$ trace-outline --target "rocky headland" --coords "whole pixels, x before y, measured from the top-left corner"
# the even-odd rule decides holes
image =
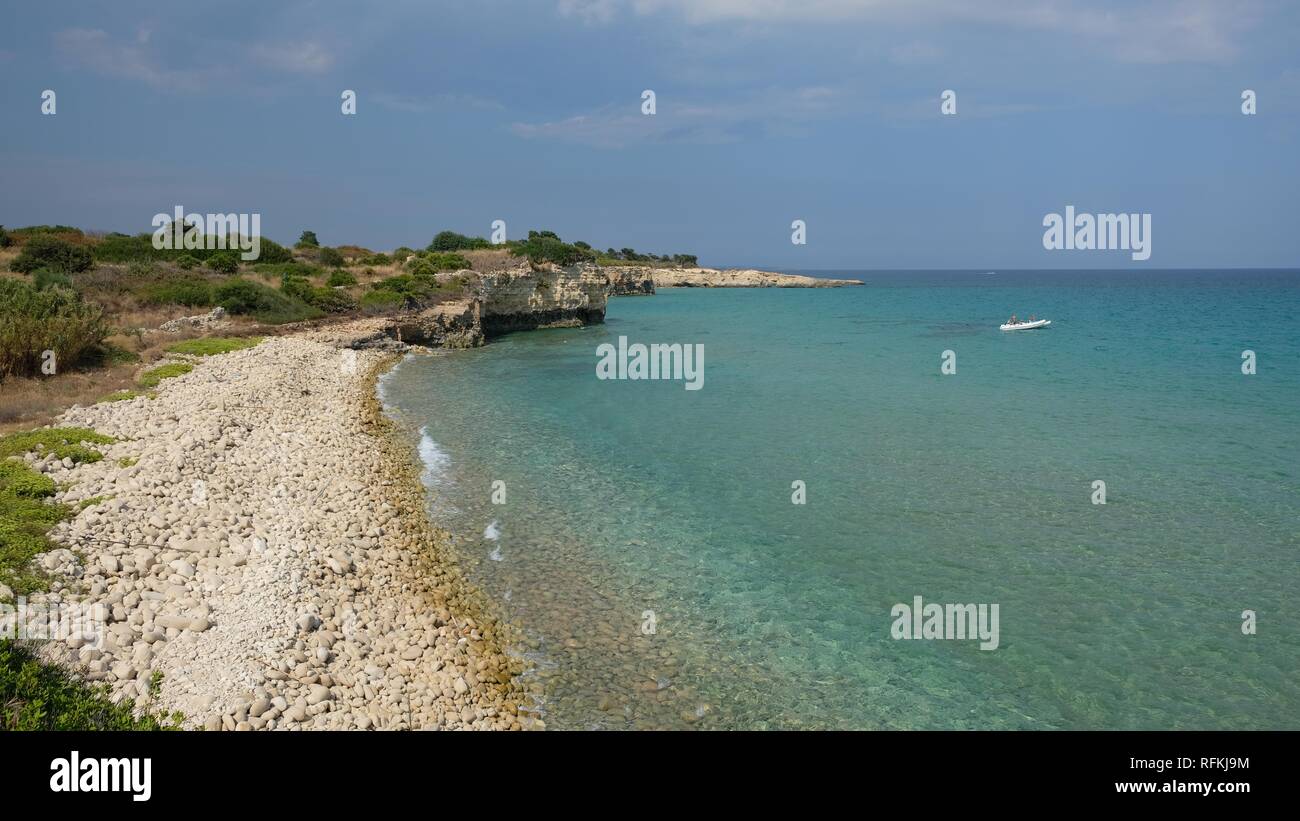
[[[834,279],[768,272],[750,269],[721,270],[708,268],[654,268],[653,273],[654,286],[659,288],[674,287],[733,287],[824,288],[863,285],[859,280]]]

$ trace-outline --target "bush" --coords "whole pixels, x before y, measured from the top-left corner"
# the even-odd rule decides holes
[[[251,314],[260,321],[269,324],[281,324],[320,317],[321,312],[300,300],[269,287],[240,278],[234,278],[219,285],[214,291],[214,300],[232,314]]]
[[[340,267],[346,264],[345,258],[338,250],[328,247],[320,248],[319,260],[321,264],[327,267]]]
[[[336,269],[329,274],[326,285],[330,287],[343,287],[356,285],[358,281],[354,274],[342,269]]]
[[[107,684],[84,684],[59,666],[42,662],[30,648],[10,639],[2,639],[0,643],[0,705],[5,706],[0,716],[0,731],[150,731],[179,730],[184,717],[179,712],[163,717],[147,710],[137,718],[133,701],[129,699],[114,702]]]
[[[492,246],[487,240],[480,237],[470,237],[451,231],[442,231],[435,236],[425,250],[432,252],[445,252],[463,250],[471,250],[488,248]]]
[[[319,242],[314,231],[303,231],[295,247],[299,248],[310,247],[319,247]]]
[[[406,298],[401,294],[391,290],[381,289],[369,291],[361,297],[361,307],[365,313],[381,313],[400,308],[405,304]]]
[[[267,293],[274,293],[271,289],[241,278],[234,278],[217,286],[213,292],[213,300],[231,314],[250,314],[267,305],[269,301]]]
[[[119,233],[106,235],[93,249],[94,258],[102,262],[124,263],[142,259],[160,259],[173,252],[155,249],[152,244],[152,235],[147,233],[131,236]],[[194,252],[183,252],[179,255],[189,255]]]
[[[8,233],[4,228],[3,225],[0,225],[0,248],[5,248],[12,244],[12,239]]]
[[[84,302],[74,290],[56,286],[40,291],[26,283],[13,279],[0,279],[0,381],[11,375],[34,375],[40,372],[44,351],[54,351],[56,367],[64,368],[74,363],[88,350],[100,344],[108,333],[101,306]]]
[[[280,289],[282,293],[301,300],[310,303],[314,290],[312,284],[304,278],[286,274],[282,276]]]
[[[238,272],[239,266],[238,256],[234,252],[224,251],[212,255],[207,261],[207,266],[213,270],[226,275],[232,275]]]
[[[183,254],[174,261],[176,265],[183,270],[190,270],[200,265],[200,261],[192,255],[187,254]]]
[[[382,253],[377,253],[363,257],[358,260],[359,265],[374,266],[376,265],[385,266],[392,264],[393,260],[389,255]]]
[[[309,299],[305,300],[314,307],[331,314],[346,313],[357,309],[357,301],[345,292],[328,287],[313,288]]]
[[[405,268],[413,275],[428,277],[444,271],[462,270],[471,268],[469,260],[459,254],[431,252],[419,255],[407,261]]]
[[[72,287],[71,279],[66,274],[45,268],[37,269],[33,274],[33,281],[34,287],[38,290],[45,290],[52,287]]]
[[[207,307],[214,304],[214,294],[212,286],[207,280],[197,277],[185,277],[147,284],[140,290],[140,295],[144,302],[155,305],[170,304],[194,307]]]
[[[529,231],[528,240],[512,244],[510,252],[517,256],[526,256],[530,262],[536,264],[549,262],[564,266],[572,265],[581,262],[595,261],[596,256],[593,251],[563,242],[553,231]]]
[[[90,268],[93,263],[93,257],[89,249],[52,237],[38,234],[27,241],[20,254],[10,264],[11,270],[22,273],[29,273],[40,268],[45,268],[64,273],[77,273]]]
[[[254,261],[272,264],[289,263],[294,261],[293,253],[287,248],[262,235],[259,241],[259,253]]]

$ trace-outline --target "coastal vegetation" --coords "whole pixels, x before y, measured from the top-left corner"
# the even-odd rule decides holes
[[[46,582],[43,574],[30,566],[33,556],[54,548],[45,536],[52,526],[70,515],[69,509],[51,501],[57,489],[53,480],[29,466],[21,457],[29,453],[39,458],[51,457],[69,461],[64,464],[96,462],[102,459],[102,453],[90,445],[113,443],[112,438],[85,428],[54,428],[15,433],[0,438],[0,583],[19,596],[45,588]]]
[[[131,700],[112,702],[108,686],[88,684],[78,680],[61,667],[43,663],[29,647],[9,638],[0,641],[0,731],[107,731],[116,730],[151,731],[180,729],[183,716],[178,713],[164,716],[147,709],[138,717]],[[156,692],[162,682],[155,677],[152,689]]]
[[[262,341],[261,337],[226,338],[222,337],[204,337],[167,345],[166,352],[197,356],[211,356],[254,347]]]
[[[552,230],[530,230],[524,238],[498,244],[451,230],[437,231],[425,247],[375,250],[352,244],[324,245],[314,230],[303,230],[291,248],[258,236],[258,259],[242,260],[240,249],[245,239],[234,232],[218,243],[200,233],[201,226],[175,221],[162,228],[169,247],[155,248],[154,233],[99,233],[59,224],[0,229],[0,377],[7,389],[0,393],[0,432],[26,421],[48,421],[58,409],[72,404],[132,398],[142,385],[136,380],[140,362],[150,363],[167,353],[166,347],[214,332],[202,323],[180,325],[164,333],[156,329],[172,320],[221,307],[224,337],[245,337],[275,332],[276,325],[414,310],[465,297],[474,288],[475,274],[520,266],[592,264],[662,267],[694,264],[694,256],[644,254],[630,249],[599,251],[586,241],[567,242]]]

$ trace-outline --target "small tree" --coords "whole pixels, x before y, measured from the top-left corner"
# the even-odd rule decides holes
[[[314,231],[302,231],[302,233],[295,247],[303,248],[304,247],[319,247],[319,242]]]
[[[21,273],[29,273],[40,268],[46,268],[65,273],[77,273],[89,269],[93,263],[93,256],[88,249],[51,236],[38,234],[28,241],[19,255],[10,264],[11,270]]]
[[[217,272],[227,275],[232,275],[237,273],[239,266],[238,259],[233,252],[224,251],[212,255],[207,262],[208,267]]]

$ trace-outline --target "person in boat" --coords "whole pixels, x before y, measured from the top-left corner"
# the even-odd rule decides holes
[[[1017,324],[1017,316],[1013,314],[1010,318],[1007,324],[1013,325]]]
[[[1036,321],[1035,316],[1036,315],[1031,314],[1028,321],[1029,322],[1031,323]]]

